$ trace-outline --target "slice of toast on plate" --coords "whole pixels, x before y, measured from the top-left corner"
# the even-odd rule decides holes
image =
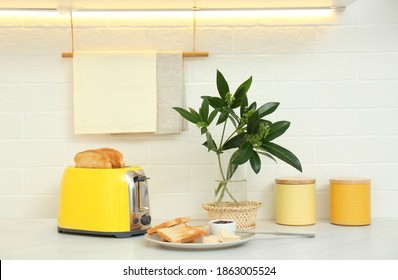
[[[198,225],[192,226],[191,224],[191,227],[201,232],[202,236],[205,236],[209,234],[209,228],[206,226]]]
[[[203,236],[203,231],[187,225],[185,223],[181,223],[174,226],[169,227],[165,228],[160,228],[157,230],[157,234],[164,240],[169,242],[180,243],[185,243],[192,242],[197,239]]]
[[[148,234],[152,234],[157,233],[158,230],[162,228],[167,228],[180,224],[185,223],[190,221],[192,219],[189,217],[179,217],[162,223],[155,226],[147,230],[147,231]]]

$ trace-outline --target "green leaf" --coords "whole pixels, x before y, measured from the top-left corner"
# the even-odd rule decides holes
[[[245,95],[242,100],[241,102],[240,113],[241,118],[247,111],[248,104],[248,100],[247,95]]]
[[[270,126],[269,134],[268,132],[268,134],[264,140],[268,142],[273,140],[280,136],[289,128],[290,124],[290,122],[286,121],[279,121],[274,123]]]
[[[217,146],[214,140],[213,138],[213,140],[209,142],[210,144],[211,142],[210,146],[208,143],[208,141],[204,142],[202,145],[206,147],[206,149],[207,147],[209,152],[210,150],[216,152],[217,152]]]
[[[240,106],[244,97],[248,91],[251,85],[252,81],[252,77],[251,77],[248,79],[239,86],[234,95],[235,99],[232,105],[231,106],[232,108],[236,108]]]
[[[217,125],[222,123],[226,121],[228,119],[229,113],[228,111],[222,111],[217,122]]]
[[[207,121],[207,124],[210,125],[216,116],[219,111],[220,110],[216,109],[211,112]]]
[[[201,96],[202,100],[203,99],[207,98],[209,101],[209,105],[214,108],[217,109],[219,109],[227,105],[225,101],[219,97],[207,96]]]
[[[228,180],[232,178],[233,174],[234,174],[238,167],[238,165],[232,163],[235,158],[237,157],[238,153],[238,151],[237,151],[233,153],[230,159],[227,170],[227,175],[226,179]]]
[[[253,171],[257,174],[258,174],[261,168],[261,160],[257,152],[255,151],[253,151],[253,153],[251,157],[250,158],[250,164],[252,168]]]
[[[302,172],[302,167],[300,162],[298,158],[291,152],[285,148],[281,146],[271,142],[267,142],[262,144],[261,148],[262,148],[278,158],[295,168],[301,172]]]
[[[228,107],[223,108],[229,113],[229,117],[230,119],[233,123],[236,128],[237,124],[235,123],[239,123],[239,118],[234,111],[234,110]]]
[[[208,145],[207,144],[208,151],[212,150],[216,150],[218,148],[215,146],[215,142],[212,137],[211,133],[207,130],[206,133],[206,137]]]
[[[237,151],[238,153],[236,157],[232,162],[233,164],[240,165],[248,161],[252,155],[253,153],[253,147],[251,143],[245,142]]]
[[[201,120],[199,113],[197,111],[190,107],[189,109],[192,114],[196,117],[198,121]]]
[[[225,100],[225,95],[229,92],[230,92],[228,84],[223,75],[218,69],[217,71],[217,75],[216,79],[217,87],[219,94],[221,98],[221,99]]]
[[[226,141],[222,147],[223,150],[226,150],[239,147],[240,146],[244,143],[245,143],[244,133],[241,133],[236,135],[227,141]]]
[[[260,118],[261,118],[272,113],[276,110],[279,105],[279,103],[277,102],[269,102],[261,106],[258,110]]]
[[[186,110],[182,108],[178,107],[173,107],[173,109],[177,111],[183,118],[195,124],[199,122],[199,118],[193,114]]]
[[[247,132],[250,134],[255,134],[258,132],[260,125],[260,120],[259,116],[258,111],[256,111],[249,117],[247,125]]]
[[[236,129],[238,125],[238,124],[234,117],[231,115],[229,115],[229,118],[232,123],[233,124]]]
[[[251,103],[249,107],[248,105],[248,111],[252,110],[256,110],[257,108],[257,104],[258,103],[254,102],[252,104]]]
[[[264,156],[269,158],[275,162],[276,163],[277,163],[276,159],[270,154],[265,152],[259,151],[257,151],[257,153]]]
[[[209,111],[209,100],[206,98],[204,98],[201,106],[199,110],[199,114],[203,122],[207,123]]]

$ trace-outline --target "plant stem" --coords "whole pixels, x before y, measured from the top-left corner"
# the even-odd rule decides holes
[[[219,146],[217,153],[217,157],[218,163],[219,168],[222,179],[222,182],[220,182],[219,189],[221,188],[221,192],[217,199],[215,204],[218,205],[222,200],[225,194],[226,191],[227,193],[235,203],[239,203],[236,199],[232,194],[227,187],[230,178],[226,179],[223,168],[221,160],[221,155],[223,148],[223,142],[225,134],[227,122],[225,120],[223,127],[222,133]],[[233,132],[227,139],[225,142],[232,138],[235,133],[237,133],[239,126]],[[230,165],[228,161],[227,166]]]
[[[223,141],[225,133],[226,127],[227,122],[225,120],[223,127],[222,133],[219,145],[219,149],[218,154],[222,151]]]
[[[228,142],[242,127],[240,126],[238,126],[225,141],[224,143]],[[221,140],[219,147],[219,152],[223,151],[222,150],[222,148],[223,144]],[[224,135],[224,129],[223,131],[222,138]]]
[[[238,202],[234,196],[232,194],[227,187],[227,185],[224,186],[226,187],[224,187],[226,191],[233,201],[237,204],[238,204]]]
[[[221,188],[221,192],[217,199],[215,204],[218,205],[222,200],[224,197],[226,191],[227,193],[233,201],[237,204],[240,203],[237,200],[230,191],[227,186],[229,182],[230,181],[223,181],[219,183],[219,184]]]
[[[226,181],[225,176],[224,174],[222,165],[221,160],[221,154],[217,153],[217,156],[219,168],[223,183],[224,182]]]
[[[222,178],[223,181],[225,181],[225,177],[224,172],[222,167],[221,158],[221,153],[222,149],[223,141],[224,136],[226,127],[226,122],[224,122],[223,130],[222,133],[219,146],[219,149],[217,153],[217,156],[219,168]]]
[[[221,159],[221,154],[217,154],[218,163],[220,172],[222,177],[222,181],[219,184],[219,188],[221,188],[221,192],[217,199],[215,204],[218,205],[222,200],[224,196],[225,192],[229,193],[228,194],[235,203],[239,203],[238,202],[234,196],[232,194],[227,187],[230,177],[227,181],[225,178],[225,177],[222,166]]]

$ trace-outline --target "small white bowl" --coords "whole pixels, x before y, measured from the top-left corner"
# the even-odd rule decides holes
[[[216,219],[218,220],[213,220],[209,221],[209,231],[210,235],[216,235],[221,231],[219,230],[223,230],[226,232],[233,234],[235,234],[236,228],[236,223],[234,220],[228,219]]]

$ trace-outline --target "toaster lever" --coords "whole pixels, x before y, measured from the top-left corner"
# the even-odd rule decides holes
[[[144,175],[140,176],[137,176],[135,180],[136,181],[140,182],[144,182],[149,179],[150,179],[150,178]]]

